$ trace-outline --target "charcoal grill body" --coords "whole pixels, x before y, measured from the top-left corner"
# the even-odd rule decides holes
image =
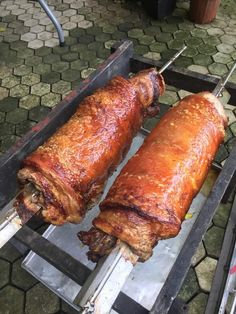
[[[83,98],[91,94],[98,88],[106,84],[106,82],[118,74],[128,78],[129,73],[135,73],[141,70],[155,66],[160,69],[162,63],[158,61],[154,61],[142,57],[134,56],[132,42],[126,41],[113,47],[111,56],[102,64],[98,68],[89,78],[85,80],[51,111],[47,117],[36,125],[3,156],[0,161],[0,208],[7,204],[16,194],[19,188],[17,183],[16,176],[21,164],[22,160],[46,140],[62,125],[70,118]],[[190,233],[155,303],[151,313],[166,313],[171,310],[171,306],[180,289],[191,263],[191,259],[197,248],[220,202],[229,195],[235,182],[236,164],[236,146],[235,146],[220,173],[217,180]],[[43,258],[76,282],[81,285],[85,282],[91,271],[78,261],[44,238],[30,228],[26,224],[16,235],[14,241],[19,241],[31,250]],[[218,81],[217,78],[210,77],[183,69],[178,69],[171,67],[164,72],[164,77],[166,84],[195,93],[206,90],[213,90]],[[123,293],[121,291],[112,308],[119,313],[124,313],[146,314],[147,310]],[[226,87],[231,96],[229,103],[236,104],[236,84],[228,83]],[[176,307],[179,303],[174,304],[174,312],[177,313]],[[53,256],[57,256],[56,261]],[[183,309],[179,311],[183,314]]]

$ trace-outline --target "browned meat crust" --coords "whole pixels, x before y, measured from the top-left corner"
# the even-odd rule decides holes
[[[18,176],[23,187],[30,181],[41,194],[37,202],[27,203],[28,209],[34,212],[38,207],[42,208],[42,215],[47,222],[60,225],[66,222],[79,223],[85,215],[86,211],[97,199],[103,189],[104,183],[109,175],[122,160],[129,147],[133,137],[142,124],[144,117],[150,112],[156,112],[156,106],[152,106],[151,110],[146,109],[164,92],[164,81],[154,68],[140,72],[130,79],[115,77],[105,87],[98,90],[92,95],[83,100],[70,120],[41,146],[24,160],[23,167],[19,172]],[[24,193],[18,199],[18,203],[24,201]]]

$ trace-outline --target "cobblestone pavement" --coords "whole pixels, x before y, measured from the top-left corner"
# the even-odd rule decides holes
[[[234,0],[223,0],[216,19],[209,25],[196,25],[189,21],[188,16],[189,1],[177,1],[177,7],[172,16],[160,21],[152,19],[146,15],[139,2],[127,1],[123,4],[110,0],[48,0],[49,4],[62,25],[66,36],[66,47],[59,47],[57,36],[51,23],[37,2],[22,0],[6,0],[0,2],[0,153],[3,153],[31,127],[45,116],[61,99],[83,79],[87,77],[109,54],[109,49],[113,43],[121,39],[130,38],[134,43],[136,53],[157,60],[166,60],[185,44],[189,47],[175,65],[201,73],[219,76],[225,74],[236,57],[236,9]],[[8,243],[0,252],[0,314],[74,313],[68,306],[20,267],[22,256]],[[193,259],[191,268],[179,296],[188,304],[190,313],[203,313],[219,255],[226,225],[231,206],[230,202],[219,207],[211,225]],[[229,125],[224,143],[217,154],[216,161],[223,164],[230,151],[236,135],[236,121],[234,107],[227,105],[229,95],[225,91],[223,99],[229,120]],[[179,91],[170,86],[161,100],[163,113],[173,104],[186,94],[186,91]],[[146,127],[152,128],[158,119],[153,117],[146,122]],[[236,73],[230,80],[236,83]]]

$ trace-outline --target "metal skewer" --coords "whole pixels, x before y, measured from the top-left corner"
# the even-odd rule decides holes
[[[162,73],[178,58],[187,48],[187,46],[183,46],[183,48],[179,51],[165,64],[160,68],[158,72],[161,74]]]
[[[221,78],[218,83],[214,90],[213,90],[212,94],[216,96],[216,97],[220,97],[223,90],[230,77],[233,73],[236,68],[236,60],[233,65],[225,77],[226,78]]]
[[[93,313],[100,314],[108,314],[123,285],[139,258],[137,255],[136,256],[124,242],[120,242],[105,259],[106,260],[100,263],[89,277],[85,284],[80,291],[75,302],[83,308],[82,314],[89,314]],[[187,47],[186,45],[179,51],[165,64],[161,68],[158,72],[161,74],[166,69],[178,58]],[[141,128],[145,135],[150,133],[147,129]],[[109,299],[110,300],[105,296],[109,295]]]

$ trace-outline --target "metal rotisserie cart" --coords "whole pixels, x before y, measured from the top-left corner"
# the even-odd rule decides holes
[[[236,178],[236,146],[235,146],[223,167],[213,167],[204,186],[194,201],[190,210],[193,214],[193,218],[184,222],[180,233],[176,238],[161,241],[155,249],[152,258],[145,263],[136,265],[121,290],[112,307],[112,311],[119,313],[131,313],[138,314],[151,312],[163,314],[172,311],[183,313],[185,310],[182,304],[174,302],[180,289],[191,263],[191,259],[195,252],[220,202],[226,201],[232,191]],[[79,225],[67,225],[60,227],[50,226],[42,236],[30,227],[35,222],[31,221],[18,232],[14,239],[15,245],[23,245],[28,250],[32,250],[23,262],[23,266],[52,290],[69,303],[76,309],[80,310],[78,296],[82,286],[89,286],[87,279],[94,270],[96,265],[88,261],[86,255],[87,248],[81,246],[76,236],[77,232],[81,230],[87,230],[91,225],[91,221],[98,211],[98,205],[86,215],[86,219]],[[85,80],[74,90],[42,121],[35,126],[2,157],[0,164],[0,206],[2,214],[11,207],[12,201],[18,191],[16,176],[23,159],[40,145],[69,119],[82,99],[103,85],[114,76],[119,75],[126,77],[130,74],[153,66],[160,68],[162,63],[141,57],[134,56],[132,42],[126,41],[112,48],[112,54],[89,78]],[[217,78],[195,73],[187,70],[172,67],[164,72],[164,77],[166,84],[192,92],[199,92],[205,90],[213,90],[218,82]],[[105,193],[124,163],[138,148],[142,144],[145,134],[139,133],[136,137],[126,158],[118,168],[118,172],[109,179]],[[221,289],[216,286],[214,298],[210,295],[208,308],[210,312],[218,301],[222,294]],[[226,87],[231,96],[229,103],[236,104],[236,84],[228,83]],[[232,250],[234,236],[232,232],[228,239],[232,244],[224,254],[228,256]],[[218,269],[218,278],[222,278],[227,274]],[[236,210],[234,205],[232,212]],[[100,311],[95,313],[104,314]],[[109,303],[109,293],[107,297]]]

